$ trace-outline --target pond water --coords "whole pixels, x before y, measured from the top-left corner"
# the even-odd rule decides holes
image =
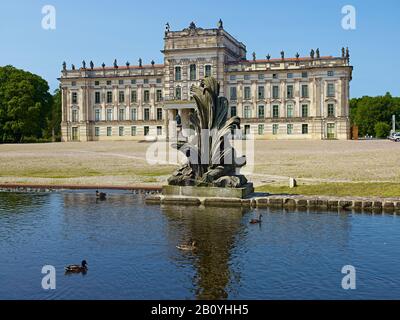
[[[382,215],[320,212],[298,212],[266,209],[214,208],[144,205],[143,196],[124,192],[108,192],[107,200],[98,202],[92,191],[70,191],[43,194],[35,193],[0,193],[0,299],[381,299],[400,299],[400,217],[393,215]],[[44,290],[41,286],[43,276],[41,272],[43,265],[53,265],[56,269],[56,290]],[[356,268],[356,290],[344,290],[341,285],[344,275],[341,271],[346,264]],[[83,258],[88,261],[89,269],[86,274],[64,275],[64,266],[71,263],[79,263]],[[193,252],[179,251],[176,246],[191,239],[198,241],[197,250]],[[249,220],[259,214],[263,213],[263,224],[249,225]]]

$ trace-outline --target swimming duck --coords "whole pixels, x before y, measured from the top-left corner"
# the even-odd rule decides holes
[[[88,269],[86,260],[83,260],[81,263],[81,265],[74,265],[74,264],[66,266],[65,268],[65,272],[75,273],[86,272]]]
[[[192,241],[192,243],[190,244],[183,244],[176,246],[179,250],[190,251],[192,251],[196,249],[196,241]]]
[[[258,218],[259,219],[256,219],[254,218],[249,221],[250,224],[258,224],[262,222],[261,217],[262,219],[262,214],[260,214]]]
[[[101,200],[105,200],[106,198],[106,193],[100,192],[97,190],[96,191],[96,198]]]

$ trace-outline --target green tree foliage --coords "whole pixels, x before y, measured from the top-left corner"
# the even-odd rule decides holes
[[[350,100],[350,116],[352,124],[357,125],[359,129],[359,135],[363,136],[367,135],[378,136],[378,132],[376,132],[376,128],[379,128],[379,130],[385,129],[382,124],[377,127],[377,123],[381,122],[391,126],[392,115],[395,114],[397,119],[400,120],[400,98],[391,96],[389,92],[385,94],[387,95],[374,97],[365,96],[361,98],[355,98]]]
[[[375,128],[375,134],[377,138],[384,138],[388,137],[390,133],[391,127],[388,123],[384,122],[377,122],[375,125],[374,130]]]
[[[60,100],[59,93],[55,93],[55,100],[49,92],[49,87],[47,82],[39,76],[16,68],[11,66],[0,67],[0,142],[13,142],[36,141],[50,138],[52,134],[56,135],[59,134],[59,123],[56,123],[60,117],[61,107],[59,106]]]
[[[45,133],[45,138],[50,139],[50,138],[54,141],[60,141],[61,139],[61,124],[62,118],[61,95],[61,91],[58,89],[56,89],[53,95],[52,100],[52,104]]]

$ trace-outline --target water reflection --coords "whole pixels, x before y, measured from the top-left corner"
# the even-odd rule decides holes
[[[107,191],[107,201],[96,202],[95,192],[76,191],[45,194],[15,193],[0,193],[0,298],[11,299],[202,299],[344,299],[370,298],[392,299],[400,296],[400,278],[398,274],[400,235],[400,218],[396,215],[378,215],[308,211],[296,211],[277,209],[253,209],[249,212],[240,208],[153,206],[144,205],[142,195]],[[62,273],[57,276],[57,290],[49,292],[41,289],[41,267],[49,263]],[[341,288],[341,268],[349,263],[357,268],[357,290],[346,291]],[[87,275],[72,277],[62,275],[65,265],[78,262],[86,258],[91,265]],[[197,251],[181,251],[175,247],[192,239],[197,242]],[[262,225],[250,225],[249,220],[263,214]]]
[[[195,296],[199,299],[224,299],[228,298],[227,288],[234,282],[233,286],[237,286],[240,279],[240,274],[233,267],[230,263],[231,257],[231,252],[244,235],[245,229],[243,222],[243,215],[248,211],[241,208],[188,207],[170,206],[162,206],[162,211],[168,218],[168,239],[170,247],[182,243],[187,243],[193,240],[197,243],[195,252],[181,252],[182,257],[193,263],[196,273],[192,280],[195,288]]]

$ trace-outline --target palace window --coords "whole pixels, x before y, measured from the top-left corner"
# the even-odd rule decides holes
[[[258,79],[260,80],[264,80],[265,79],[265,75],[263,74],[258,74]]]
[[[96,109],[95,112],[95,119],[96,123],[98,121],[100,121],[100,109]]]
[[[279,105],[273,105],[272,109],[273,113],[272,111],[273,118],[278,118],[279,116]]]
[[[265,116],[265,109],[263,105],[259,105],[261,106],[258,106],[258,118],[264,118]]]
[[[260,100],[264,99],[265,95],[265,90],[264,86],[259,86],[258,89],[258,99]]]
[[[113,110],[111,109],[107,109],[107,121],[112,121],[113,119]]]
[[[290,78],[288,79],[293,78],[293,73],[288,73],[287,76],[287,78]]]
[[[329,77],[333,77],[334,75],[334,71],[328,71],[327,74]]]
[[[111,80],[107,80],[106,84],[109,85],[113,84],[112,83]]]
[[[157,90],[156,93],[156,101],[158,102],[162,101],[162,90]]]
[[[124,80],[119,80],[119,85],[123,85],[124,84]]]
[[[304,118],[308,117],[308,106],[307,104],[303,104],[302,107],[302,117]]]
[[[196,66],[195,64],[191,64],[189,68],[190,70],[190,80],[196,80]]]
[[[148,84],[149,83],[149,79],[144,79],[144,84]]]
[[[135,90],[131,91],[131,101],[132,103],[136,103],[137,101],[137,92],[138,91]]]
[[[175,99],[177,100],[181,100],[182,98],[181,89],[180,87],[176,87],[175,90]]]
[[[328,104],[328,117],[334,117],[335,115],[335,109],[334,104]]]
[[[302,98],[307,98],[309,97],[308,92],[308,85],[302,85]]]
[[[244,80],[250,80],[250,75],[244,75]]]
[[[272,127],[272,131],[273,135],[277,135],[278,134],[279,124],[273,124]]]
[[[327,88],[327,96],[330,97],[334,97],[335,95],[335,84],[333,83],[328,83]]]
[[[119,109],[119,121],[124,121],[125,119],[125,109]]]
[[[136,136],[136,126],[132,126],[131,129],[131,136]]]
[[[258,127],[258,135],[263,135],[264,133],[264,124],[259,124]]]
[[[99,81],[95,81],[95,86],[99,86]]]
[[[293,104],[288,104],[287,107],[287,117],[289,118],[293,117],[294,108]]]
[[[273,79],[278,79],[278,74],[275,73],[272,75]]]
[[[124,128],[125,127],[121,126],[119,128],[119,136],[123,136],[124,134]]]
[[[107,127],[107,136],[112,136],[112,127]]]
[[[95,104],[100,104],[101,102],[100,97],[100,93],[101,92],[97,91],[95,93]]]
[[[78,122],[79,120],[78,111],[77,109],[73,109],[72,112],[72,122]]]
[[[161,78],[157,78],[156,81],[157,85],[158,84],[162,83],[162,79]]]
[[[302,78],[308,78],[308,73],[306,72],[302,72]]]
[[[148,126],[144,126],[144,136],[150,135],[149,134],[149,127]]]
[[[113,96],[112,91],[107,91],[107,103],[112,103],[113,100]]]
[[[125,100],[125,96],[124,91],[119,91],[119,103],[124,103]]]
[[[288,135],[293,134],[293,124],[287,124],[287,133]]]
[[[163,116],[162,112],[162,108],[157,108],[157,119],[158,121],[162,120]]]
[[[145,108],[144,111],[144,120],[146,121],[150,120],[150,110],[149,108]]]
[[[230,113],[231,117],[233,117],[237,115],[237,110],[236,106],[231,106],[230,109]]]
[[[279,97],[279,86],[273,86],[273,90],[272,94],[273,93],[272,95],[273,99],[278,99]]]
[[[131,82],[131,84],[134,84],[132,85],[136,84],[136,79],[132,79]]]
[[[157,135],[160,136],[162,135],[162,126],[157,126]]]
[[[244,118],[251,118],[251,107],[249,106],[245,106],[244,109]]]
[[[147,103],[150,101],[150,94],[149,90],[144,90],[144,102]]]
[[[206,65],[205,68],[205,77],[211,77],[212,73],[212,69],[211,65]]]
[[[235,81],[236,79],[236,75],[230,75],[230,81]]]
[[[131,119],[132,121],[136,121],[137,119],[137,110],[136,108],[132,108],[131,111]]]
[[[251,99],[251,88],[249,87],[244,87],[244,99],[247,100]]]
[[[77,92],[72,92],[71,99],[73,104],[77,104],[78,100],[77,102],[78,99],[77,98]]]
[[[179,66],[175,67],[175,81],[181,81],[182,77],[181,79],[181,68],[182,67]]]
[[[308,124],[302,124],[302,134],[308,134]]]
[[[287,98],[293,98],[293,85],[288,85],[287,88]]]
[[[100,136],[100,128],[99,127],[95,127],[95,135],[96,137]]]
[[[230,87],[230,100],[237,100],[237,88],[235,87]]]
[[[72,86],[76,86],[76,81],[72,81],[71,84]]]

